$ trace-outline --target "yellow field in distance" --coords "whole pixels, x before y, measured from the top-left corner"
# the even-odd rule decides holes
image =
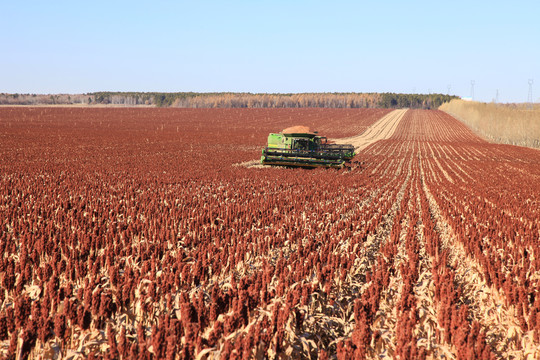
[[[442,104],[439,109],[451,115],[466,124],[481,136],[493,142],[540,148],[540,104],[533,104],[532,109],[530,104],[506,104],[484,103],[459,100],[452,100],[451,102]]]

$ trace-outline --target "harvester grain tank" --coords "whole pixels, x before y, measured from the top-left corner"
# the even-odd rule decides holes
[[[353,145],[345,144],[329,144],[327,138],[322,136],[317,135],[317,132],[310,132],[308,127],[301,126],[296,126],[284,130],[280,133],[271,133],[268,137],[268,144],[262,151],[261,163],[267,165],[295,166],[296,167],[324,167],[341,168],[349,164],[351,159],[356,155],[355,150]]]

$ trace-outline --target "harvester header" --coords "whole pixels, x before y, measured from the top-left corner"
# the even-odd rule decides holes
[[[268,137],[268,144],[262,151],[261,163],[267,165],[295,166],[296,167],[324,167],[341,168],[349,164],[351,159],[356,155],[353,145],[345,144],[329,144],[327,138],[322,136],[317,135],[317,132],[311,132],[308,127],[302,126],[295,126],[286,129],[279,133],[271,133]]]

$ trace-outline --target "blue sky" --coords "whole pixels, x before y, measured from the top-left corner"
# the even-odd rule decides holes
[[[523,102],[527,100],[529,78],[535,79],[533,98],[540,102],[540,2],[534,1],[364,1],[103,1],[0,1],[0,92],[16,93],[82,93],[96,91],[190,91],[203,92],[226,91],[257,92],[355,92],[448,93],[470,97],[471,79],[475,81],[475,100],[492,101],[498,88],[501,102]]]

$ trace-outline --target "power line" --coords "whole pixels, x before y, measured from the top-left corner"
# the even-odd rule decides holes
[[[474,90],[475,80],[471,80],[471,98],[474,102]]]
[[[532,91],[533,79],[528,79],[529,88],[528,93],[528,99],[527,101],[529,105],[529,108],[532,109],[533,107],[533,96]]]

